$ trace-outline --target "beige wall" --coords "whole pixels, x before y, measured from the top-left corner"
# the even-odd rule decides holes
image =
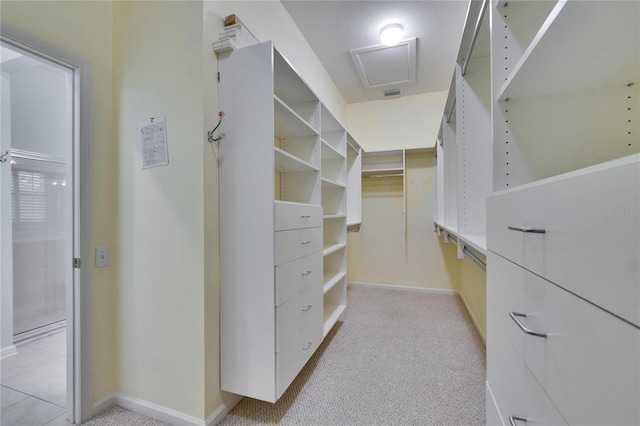
[[[370,152],[397,149],[408,149],[434,147],[438,132],[443,111],[448,91],[442,91],[416,95],[358,103],[348,105],[348,129],[364,150]]]
[[[451,290],[459,292],[483,336],[486,328],[485,274],[470,260],[457,258],[456,244],[446,243],[433,232],[435,158],[432,152],[424,153],[408,153],[406,166],[407,194],[406,202],[407,232],[403,232],[402,178],[363,178],[362,191],[362,225],[359,233],[348,233],[348,281],[433,289]]]
[[[202,61],[203,26],[201,2],[114,2],[114,91],[119,152],[118,160],[119,228],[120,249],[118,254],[120,278],[117,311],[120,346],[119,357],[119,391],[200,419],[204,418],[204,220],[202,147],[204,143]],[[139,125],[151,117],[165,117],[170,165],[140,170]]]
[[[90,142],[91,158],[91,246],[109,246],[117,251],[118,241],[118,224],[117,215],[118,195],[116,184],[117,145],[115,141],[112,93],[112,10],[110,2],[4,1],[0,2],[0,17],[2,21],[23,32],[91,63],[90,106],[91,120],[90,124],[91,136]],[[117,357],[119,346],[114,325],[114,300],[118,283],[118,261],[113,257],[110,267],[95,269],[93,259],[87,259],[82,265],[92,268],[92,283],[82,283],[91,287],[92,299],[91,315],[92,327],[92,394],[95,401],[117,390],[118,386],[116,378],[114,361]]]
[[[441,244],[433,230],[434,157],[432,153],[408,153],[406,165],[406,178],[407,194],[406,201],[407,229],[403,231],[403,195],[402,178],[397,177],[385,178],[363,178],[362,191],[362,225],[359,233],[348,233],[348,278],[350,282],[358,282],[386,284],[426,288],[455,290],[458,274],[455,246]]]

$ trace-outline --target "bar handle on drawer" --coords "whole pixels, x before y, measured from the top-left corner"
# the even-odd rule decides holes
[[[312,343],[313,342],[307,342],[307,346],[304,348],[301,349],[305,351],[307,350],[311,347]]]
[[[511,426],[517,426],[515,422],[517,421],[521,421],[526,423],[526,418],[518,416],[509,416],[509,421]]]
[[[512,226],[508,226],[508,229],[511,230],[527,233],[534,233],[545,234],[546,232],[547,231],[543,228],[520,227]]]
[[[306,245],[311,243],[311,241],[309,240],[307,241],[301,242],[302,245]]]
[[[301,310],[304,312],[305,312],[309,311],[312,307],[312,305],[308,305],[303,309]]]
[[[526,314],[519,313],[515,312],[510,312],[509,315],[511,318],[522,331],[527,334],[545,338],[547,337],[547,334],[543,333],[536,332],[526,327],[517,317],[521,317],[526,318]]]
[[[312,217],[311,215],[301,215],[300,217],[303,219],[308,219]]]
[[[300,274],[303,276],[307,276],[311,274],[313,272],[309,270],[305,271],[307,272]]]

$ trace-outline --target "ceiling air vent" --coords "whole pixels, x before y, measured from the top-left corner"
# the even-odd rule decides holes
[[[392,97],[400,96],[402,94],[402,90],[401,88],[397,88],[395,89],[391,89],[385,90],[383,91],[383,95],[385,98]]]

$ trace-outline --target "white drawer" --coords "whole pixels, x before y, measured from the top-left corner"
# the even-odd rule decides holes
[[[487,385],[495,402],[502,424],[510,425],[509,417],[512,416],[526,419],[526,425],[566,425],[567,423],[532,375],[509,342],[496,325],[491,318],[487,318]],[[515,424],[524,426],[525,423],[516,421]]]
[[[488,250],[487,257],[487,289],[486,293],[487,315],[493,319],[500,330],[509,340],[520,356],[524,357],[525,334],[516,326],[508,314],[512,311],[526,312],[524,290],[524,278],[526,270]]]
[[[320,285],[316,287],[309,287],[297,294],[280,306],[276,307],[276,346],[277,398],[281,396],[319,345],[322,339],[322,289]]]
[[[278,201],[274,201],[274,228],[276,231],[296,229],[318,227],[322,226],[323,222],[323,211],[321,206],[315,205]]]
[[[529,368],[563,415],[570,424],[591,425],[640,425],[640,330],[626,322],[579,298],[536,275],[525,272],[525,301],[527,318],[520,318],[530,330],[547,334],[547,338],[525,335],[525,361]]]
[[[312,228],[275,232],[275,265],[278,266],[293,260],[321,251],[323,243],[322,227]]]
[[[516,190],[507,191],[487,199],[488,217],[487,245],[489,249],[611,312],[635,324],[640,325],[640,226],[640,167],[636,155],[607,164],[595,167],[563,177],[551,179]],[[509,226],[538,228],[546,230],[544,234],[508,230]]]
[[[290,262],[275,267],[275,297],[276,306],[280,305],[305,288],[309,286],[321,287],[323,278],[323,259],[321,251]]]

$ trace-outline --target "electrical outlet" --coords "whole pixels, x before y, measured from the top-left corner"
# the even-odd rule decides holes
[[[95,266],[98,267],[105,267],[109,265],[109,247],[96,247],[95,252]]]

